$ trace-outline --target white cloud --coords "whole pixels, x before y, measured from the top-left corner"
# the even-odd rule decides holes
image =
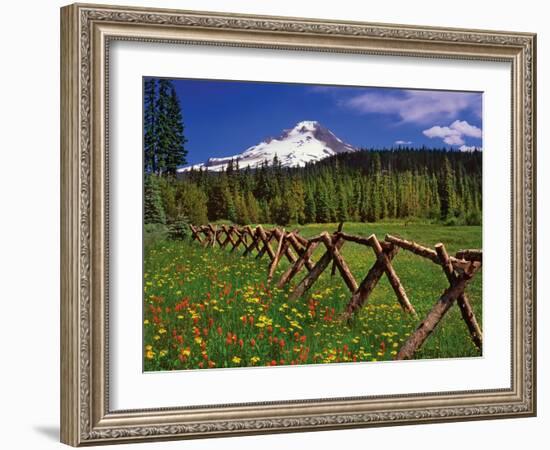
[[[473,152],[477,150],[481,150],[481,147],[471,146],[463,145],[459,147],[459,150],[462,152]]]
[[[470,124],[466,121],[455,120],[450,126],[451,129],[458,131],[463,135],[469,137],[480,138],[482,137],[482,133],[481,129],[475,126]]]
[[[424,135],[430,138],[439,138],[443,140],[443,142],[449,145],[464,145],[465,143],[464,136],[468,137],[481,138],[482,134],[482,130],[476,126],[468,123],[467,121],[456,120],[448,126],[441,126],[437,125],[422,131]]]
[[[398,140],[397,140],[393,143],[396,145],[408,145],[412,144],[412,141]]]
[[[481,94],[473,93],[438,91],[404,90],[397,92],[389,91],[367,92],[342,101],[343,105],[362,113],[398,114],[403,122],[416,123],[427,123],[443,119],[455,119],[460,112],[469,109],[478,115],[481,108]]]

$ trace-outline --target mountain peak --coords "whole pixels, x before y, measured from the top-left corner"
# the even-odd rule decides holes
[[[192,169],[207,168],[212,171],[223,171],[231,161],[238,161],[240,168],[250,167],[254,168],[258,167],[266,161],[269,165],[276,155],[283,167],[302,167],[311,162],[316,162],[329,156],[340,153],[357,151],[356,148],[344,142],[317,121],[313,120],[306,120],[298,122],[293,128],[284,130],[281,135],[275,138],[267,138],[260,143],[247,149],[242,154],[219,158],[209,158],[207,162],[178,169],[178,172],[185,172]]]
[[[294,130],[303,132],[304,131],[313,131],[321,127],[320,123],[316,121],[301,121],[296,124],[293,129]]]

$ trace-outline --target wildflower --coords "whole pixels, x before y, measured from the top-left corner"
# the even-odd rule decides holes
[[[159,334],[164,334],[168,331],[164,328],[160,328],[158,331]]]
[[[237,356],[235,356],[232,358],[232,362],[235,364],[239,364],[241,362],[241,358]]]

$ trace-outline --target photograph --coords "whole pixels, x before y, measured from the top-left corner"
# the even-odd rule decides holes
[[[537,256],[537,228],[537,159],[537,69],[540,24],[524,11],[503,7],[515,21],[509,23],[488,6],[462,9],[451,16],[435,4],[425,8],[399,0],[383,13],[318,3],[314,9],[292,2],[273,10],[256,1],[257,9],[208,10],[208,5],[130,6],[75,4],[63,6],[52,23],[60,65],[52,73],[59,87],[59,113],[37,124],[60,141],[59,171],[40,164],[12,165],[59,176],[59,308],[46,308],[58,318],[39,315],[40,322],[60,323],[58,360],[60,442],[74,446],[147,442],[161,445],[171,440],[246,436],[257,447],[259,435],[310,432],[367,428],[370,442],[386,443],[390,426],[408,446],[415,429],[443,430],[432,442],[418,434],[418,443],[463,442],[448,437],[449,426],[479,442],[517,444],[526,435],[497,420],[537,416],[537,332]],[[22,205],[35,215],[13,224],[37,228],[37,194],[57,184],[42,183]],[[339,444],[322,438],[321,447]],[[8,175],[28,181],[13,169]]]
[[[143,76],[142,85],[143,111],[143,372],[342,363],[373,363],[413,359],[474,358],[482,357],[483,92],[432,90],[403,87],[354,86]]]

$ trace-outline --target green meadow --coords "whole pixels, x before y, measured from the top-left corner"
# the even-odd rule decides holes
[[[363,307],[349,324],[341,316],[351,296],[338,272],[331,277],[330,266],[304,296],[295,301],[289,300],[289,292],[307,274],[304,270],[292,280],[291,285],[278,290],[274,285],[289,263],[281,261],[271,286],[266,284],[269,258],[241,257],[243,250],[232,252],[227,248],[206,248],[190,240],[153,239],[146,242],[144,261],[144,367],[147,371],[321,363],[364,362],[392,360],[402,344],[432,307],[448,284],[442,268],[430,261],[403,250],[394,258],[393,265],[418,315],[414,317],[403,312],[386,277],[382,278]],[[482,248],[481,226],[449,226],[420,221],[405,222],[396,220],[371,223],[344,223],[344,232],[367,237],[374,232],[380,241],[388,233],[432,247],[441,241],[450,255],[461,249]],[[454,306],[415,356],[419,358],[448,358],[481,356],[469,336],[458,307]],[[356,280],[359,284],[376,260],[371,248],[347,242],[341,251]],[[482,328],[482,270],[468,286],[467,292],[479,323]],[[310,237],[325,231],[334,232],[338,225],[334,223],[287,226],[287,230],[299,229],[301,236]],[[324,246],[319,246],[311,259],[318,260],[324,251]],[[274,225],[264,224],[265,229]]]

